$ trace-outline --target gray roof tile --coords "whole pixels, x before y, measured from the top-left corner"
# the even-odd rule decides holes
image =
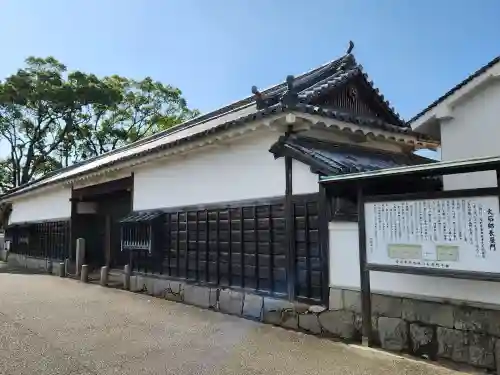
[[[320,174],[329,175],[344,174],[362,172],[404,166],[423,164],[433,162],[433,160],[422,157],[412,154],[400,154],[380,151],[349,145],[345,145],[322,141],[315,139],[295,136],[283,137],[269,150],[277,157],[289,156],[294,158],[309,165],[313,171]]]

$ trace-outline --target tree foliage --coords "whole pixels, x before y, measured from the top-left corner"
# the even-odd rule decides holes
[[[6,160],[0,160],[0,191],[27,183],[51,171],[91,157],[97,156],[182,122],[197,115],[197,111],[188,108],[180,90],[147,77],[139,81],[115,75],[100,78],[95,75],[78,71],[68,72],[66,66],[53,57],[43,58],[29,57],[26,61],[26,66],[0,82],[0,141],[2,145],[0,156],[6,155]],[[7,153],[2,149],[7,144]]]

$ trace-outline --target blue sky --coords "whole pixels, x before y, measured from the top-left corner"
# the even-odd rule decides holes
[[[43,56],[52,55],[71,68],[103,75],[116,74],[137,78],[149,76],[181,88],[190,106],[205,112],[248,95],[253,84],[263,88],[281,81],[289,74],[299,74],[343,54],[351,38],[355,43],[354,54],[375,84],[406,120],[468,75],[500,53],[500,0],[418,0],[320,0],[310,1],[288,0],[98,0],[0,0],[0,34],[2,38],[2,57],[0,61],[0,78],[13,73],[28,55]]]

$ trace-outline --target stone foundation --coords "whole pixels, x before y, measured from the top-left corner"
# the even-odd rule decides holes
[[[440,358],[491,370],[498,368],[500,374],[500,311],[491,307],[467,306],[462,302],[443,302],[429,301],[406,297],[372,294],[372,323],[374,338],[383,349],[409,353],[422,357],[436,360]],[[335,288],[330,288],[330,310],[338,314],[337,321],[343,320],[346,324],[343,333],[351,338],[361,337],[361,296],[359,291]],[[348,326],[352,316],[353,328],[349,331]]]
[[[52,260],[43,258],[39,258],[29,257],[15,253],[9,252],[7,261],[9,265],[16,267],[26,268],[31,269],[37,271],[49,273],[56,275],[57,273],[57,265],[60,261],[56,260]]]

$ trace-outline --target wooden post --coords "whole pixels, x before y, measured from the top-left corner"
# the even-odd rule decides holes
[[[80,275],[81,270],[83,266],[83,264],[85,257],[85,239],[79,237],[76,241],[76,265],[77,275]]]
[[[360,184],[357,189],[358,218],[359,246],[359,260],[360,274],[361,296],[362,324],[362,344],[365,346],[371,346],[373,342],[372,337],[371,305],[371,297],[370,276],[369,271],[367,268],[367,253],[366,244],[365,221],[364,198],[362,185]]]
[[[64,264],[66,265],[64,266],[65,272],[65,276],[68,276],[69,274],[70,259],[68,258],[66,258]]]
[[[319,184],[319,198],[318,202],[319,218],[319,223],[318,227],[319,231],[319,244],[321,253],[322,269],[322,276],[321,280],[322,286],[322,299],[324,304],[329,305],[329,299],[330,290],[329,285],[329,260],[330,256],[329,243],[329,224],[331,216],[331,210],[330,197],[327,190],[323,184]]]
[[[295,241],[294,208],[292,199],[293,195],[292,180],[292,158],[288,156],[285,156],[285,176],[286,180],[285,191],[285,216],[286,244],[288,248],[287,255],[288,260],[287,265],[287,291],[289,301],[295,301],[295,286],[296,278],[295,280],[296,273],[295,268],[296,256]]]
[[[130,290],[131,273],[131,269],[130,265],[126,265],[124,266],[123,279],[123,288],[126,290]]]
[[[88,271],[89,273],[88,265],[83,265],[81,266],[80,277],[81,282],[87,283],[88,281]]]

